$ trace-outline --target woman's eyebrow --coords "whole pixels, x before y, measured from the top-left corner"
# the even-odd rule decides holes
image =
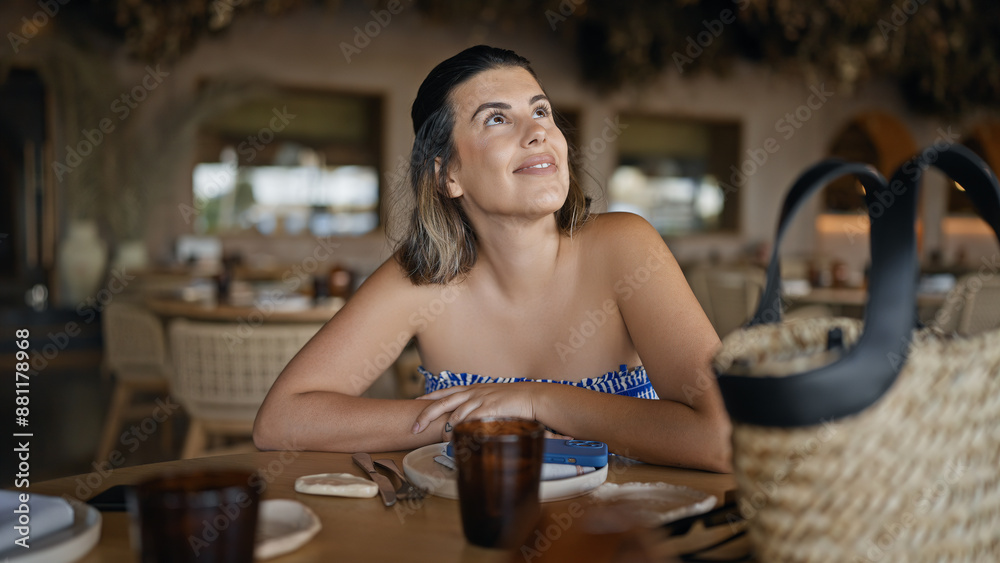
[[[511,105],[504,102],[487,102],[479,106],[470,118],[470,122],[474,121],[477,115],[483,111],[489,109],[503,109],[507,110],[511,109]],[[543,94],[537,94],[530,99],[528,105],[532,105],[541,100],[548,100],[547,96]]]
[[[504,102],[486,102],[488,103],[481,104],[476,110],[471,117],[470,122],[474,121],[477,115],[486,109],[490,109],[494,108],[499,109],[504,109],[508,110],[511,109],[511,105]]]

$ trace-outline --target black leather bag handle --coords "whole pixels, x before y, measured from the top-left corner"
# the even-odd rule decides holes
[[[911,332],[916,322],[915,304],[918,267],[914,226],[919,183],[933,153],[933,164],[962,185],[982,216],[992,227],[1000,241],[1000,187],[994,174],[981,159],[959,144],[923,153],[903,164],[888,183],[870,166],[831,160],[821,162],[807,170],[791,188],[783,205],[764,293],[750,325],[780,321],[780,269],[777,258],[781,238],[794,213],[804,199],[833,180],[848,174],[858,176],[865,188],[871,227],[870,239],[872,262],[864,331],[853,347],[832,363],[804,373],[782,377],[719,375],[719,383],[727,409],[734,420],[744,423],[768,426],[797,426],[812,425],[858,413],[877,401],[891,386],[905,361]]]
[[[756,311],[748,322],[749,326],[781,321],[780,261],[779,250],[786,229],[803,203],[817,191],[833,181],[843,176],[852,174],[858,177],[865,189],[866,207],[872,210],[877,202],[874,195],[876,191],[885,189],[886,181],[879,172],[870,166],[836,159],[826,159],[807,169],[796,181],[785,197],[779,217],[777,229],[767,272],[766,284]]]

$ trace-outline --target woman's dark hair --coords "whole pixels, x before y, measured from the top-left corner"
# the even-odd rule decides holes
[[[459,198],[450,197],[446,185],[446,173],[454,155],[453,131],[454,114],[450,96],[455,88],[481,72],[504,67],[522,68],[537,78],[528,60],[509,50],[480,45],[465,50],[437,65],[428,75],[420,86],[411,110],[415,137],[410,160],[409,183],[414,192],[415,204],[409,227],[399,244],[395,257],[414,284],[447,283],[470,270],[477,258],[476,235],[461,206]],[[573,149],[570,145],[569,193],[562,207],[555,215],[560,232],[569,235],[588,219],[588,204],[573,168]]]

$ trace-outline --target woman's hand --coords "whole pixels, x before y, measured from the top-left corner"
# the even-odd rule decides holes
[[[463,420],[497,416],[525,418],[531,420],[535,419],[535,409],[532,400],[541,390],[542,385],[526,382],[517,383],[486,383],[469,386],[456,386],[436,391],[418,398],[418,400],[433,401],[417,416],[413,429],[414,435],[427,428],[431,421],[451,413],[447,418],[443,437],[446,441],[450,439],[451,430]]]

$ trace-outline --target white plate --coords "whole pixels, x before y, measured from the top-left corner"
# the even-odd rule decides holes
[[[631,482],[622,484],[606,483],[595,490],[590,500],[600,505],[619,505],[628,508],[625,512],[629,524],[647,527],[657,527],[690,516],[707,512],[715,506],[717,498],[704,492],[687,487],[660,482],[643,483]]]
[[[305,505],[295,500],[283,499],[264,500],[260,505],[259,512],[254,555],[255,559],[269,559],[293,551],[306,543],[320,531],[322,525],[315,513]]]
[[[29,540],[30,548],[20,553],[14,550],[4,553],[5,561],[20,563],[67,563],[81,559],[95,546],[101,536],[102,517],[99,511],[88,504],[77,502],[70,502],[75,516],[72,526],[41,538]]]
[[[417,486],[425,489],[437,496],[452,499],[458,499],[456,476],[458,471],[449,469],[434,461],[435,456],[446,455],[447,442],[429,445],[416,449],[405,456],[403,460],[403,470],[409,480]],[[608,466],[606,465],[592,472],[577,476],[562,479],[541,481],[539,495],[542,502],[561,500],[580,496],[600,486],[607,478]]]

